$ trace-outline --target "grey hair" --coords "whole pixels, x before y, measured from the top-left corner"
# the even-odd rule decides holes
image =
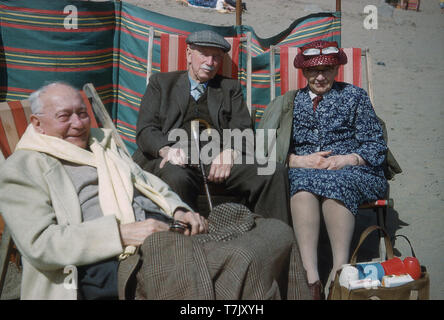
[[[55,85],[63,85],[72,88],[77,91],[73,86],[65,82],[61,81],[56,81],[45,85],[33,92],[28,98],[30,102],[31,110],[32,114],[41,114],[42,112],[43,104],[40,98],[42,94],[46,92],[49,88],[54,86]]]

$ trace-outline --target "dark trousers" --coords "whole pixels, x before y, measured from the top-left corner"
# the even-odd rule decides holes
[[[258,164],[236,164],[232,167],[230,176],[225,181],[224,186],[227,192],[241,196],[250,210],[266,218],[275,218],[291,225],[291,217],[289,205],[289,186],[287,168],[276,162],[276,168],[273,174],[267,175],[258,175]],[[170,186],[172,190],[178,194],[184,202],[197,211],[197,198],[203,184],[203,179],[199,169],[192,167],[186,167],[184,168],[168,163],[160,170],[159,165],[162,159],[158,158],[159,159],[139,161],[139,165],[145,170],[159,177]],[[211,166],[204,166],[208,175]]]

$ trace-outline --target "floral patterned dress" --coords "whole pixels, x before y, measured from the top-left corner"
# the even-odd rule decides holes
[[[360,204],[383,197],[387,188],[387,182],[384,175],[382,166],[385,158],[387,147],[383,137],[383,132],[367,94],[363,89],[346,83],[335,82],[331,90],[324,95],[315,112],[307,87],[299,91],[295,98],[293,116],[292,138],[290,152],[299,155],[307,155],[315,152],[332,150],[332,155],[358,154],[366,161],[367,165],[355,166],[347,166],[339,170],[289,168],[289,177],[291,196],[302,190],[327,198],[339,200],[355,215]]]

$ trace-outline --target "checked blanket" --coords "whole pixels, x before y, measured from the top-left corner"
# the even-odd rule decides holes
[[[243,205],[228,203],[215,207],[209,217],[210,233],[189,237],[175,232],[158,232],[147,238],[136,254],[121,262],[119,268],[119,299],[137,299],[164,300],[168,299],[229,300],[249,299],[254,300],[277,299],[311,299],[306,277],[291,227],[276,219],[266,219],[254,214]]]

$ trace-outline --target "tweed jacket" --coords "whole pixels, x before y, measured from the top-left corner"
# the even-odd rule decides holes
[[[82,215],[77,193],[70,177],[59,160],[44,153],[26,150],[17,150],[0,167],[0,210],[10,230],[14,241],[23,258],[23,271],[21,287],[21,299],[77,299],[77,290],[71,286],[63,285],[69,274],[64,272],[64,267],[86,265],[117,256],[123,252],[117,220],[114,216],[106,216],[82,223]],[[158,178],[141,170],[136,164],[130,163],[132,173],[139,175],[143,175],[148,182],[165,197],[173,211],[179,207],[190,208]]]
[[[140,157],[142,152],[149,160],[159,157],[158,151],[165,146],[174,144],[175,141],[168,141],[168,135],[172,129],[181,127],[187,110],[190,93],[190,84],[187,71],[177,71],[165,73],[157,73],[152,75],[141,103],[136,132],[136,140],[138,148],[133,158]],[[218,75],[208,82],[207,91],[208,108],[213,123],[222,138],[222,129],[252,129],[252,121],[247,107],[244,101],[240,84],[237,80],[230,79]],[[230,141],[223,141],[224,145]],[[231,147],[235,144],[231,143]]]

